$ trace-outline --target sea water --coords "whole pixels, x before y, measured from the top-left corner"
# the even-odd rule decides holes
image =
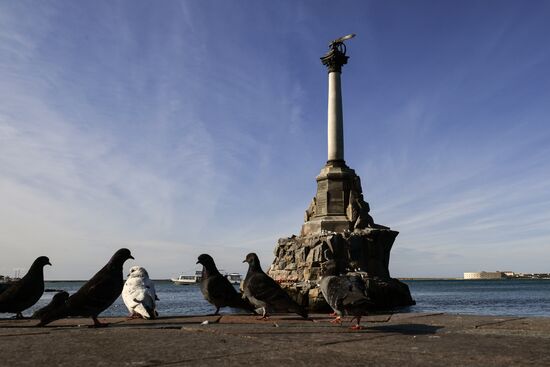
[[[406,281],[413,297],[418,304],[406,309],[412,312],[437,312],[484,315],[519,316],[550,316],[550,280],[510,279],[496,280],[414,280]]]
[[[550,316],[550,280],[477,280],[473,281],[455,280],[407,280],[411,293],[417,304],[400,310],[402,312],[438,312],[462,314],[516,316]],[[170,281],[154,281],[159,300],[157,305],[160,316],[191,315],[214,313],[215,307],[204,300],[198,285],[176,285]],[[64,290],[71,294],[77,291],[85,282],[69,281],[67,282],[46,282],[45,286],[49,290]],[[100,316],[126,316],[128,312],[120,296],[112,306],[103,312]],[[24,312],[24,316],[30,316],[34,311],[50,302],[55,292],[45,292],[37,304]],[[222,313],[232,313],[241,311],[225,308]],[[0,313],[0,317],[7,317],[12,315]]]

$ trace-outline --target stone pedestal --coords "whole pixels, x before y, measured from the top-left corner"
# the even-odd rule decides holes
[[[275,251],[275,259],[267,273],[277,281],[301,304],[309,307],[310,311],[321,311],[328,307],[318,287],[321,264],[328,260],[335,260],[338,274],[357,273],[362,276],[372,301],[381,309],[388,309],[415,304],[407,285],[391,277],[389,271],[390,252],[398,232],[384,226],[376,224],[369,213],[370,209],[369,204],[364,201],[360,177],[340,159],[327,162],[317,177],[317,192],[306,211],[300,235],[280,239]]]
[[[306,211],[305,220],[300,233],[302,236],[323,231],[341,232],[351,230],[353,230],[353,209],[354,201],[362,192],[359,176],[356,175],[354,170],[349,168],[342,159],[334,161],[328,161],[316,178],[317,184],[317,192],[309,207]]]
[[[288,290],[295,300],[304,306],[308,306],[310,311],[319,311],[324,310],[328,307],[318,287],[320,268],[322,263],[328,260],[335,260],[339,273],[359,273],[363,278],[373,302],[381,309],[387,309],[414,304],[407,285],[390,277],[388,268],[391,248],[398,232],[388,229],[368,228],[352,232],[348,231],[339,233],[331,232],[315,233],[303,236],[293,236],[289,238],[281,238],[275,250],[275,259],[269,270],[268,274]]]

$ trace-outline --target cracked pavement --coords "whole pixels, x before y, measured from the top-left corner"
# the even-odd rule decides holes
[[[525,366],[550,366],[550,318],[528,318],[456,315],[436,313],[427,314],[404,313],[391,315],[375,315],[364,318],[366,329],[352,332],[349,322],[339,326],[330,323],[331,318],[325,315],[312,315],[313,321],[289,315],[274,315],[267,321],[257,321],[255,316],[241,315],[166,317],[155,320],[127,320],[123,318],[100,318],[112,324],[108,327],[96,329],[87,327],[92,324],[91,319],[74,318],[57,321],[43,328],[34,327],[37,320],[0,319],[1,366],[188,366],[219,366],[248,365],[277,366],[284,364],[295,366],[327,363],[351,366]]]

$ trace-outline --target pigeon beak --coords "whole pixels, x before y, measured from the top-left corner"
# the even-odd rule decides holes
[[[129,257],[130,259],[134,259],[135,261],[135,259],[131,254]]]
[[[197,261],[196,264],[199,264],[200,262],[201,261]]]
[[[47,262],[47,265],[53,266],[52,265],[50,262]]]
[[[243,263],[247,262],[246,259],[242,261]]]

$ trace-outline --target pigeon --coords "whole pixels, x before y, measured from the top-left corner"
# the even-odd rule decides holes
[[[360,320],[362,316],[366,316],[368,310],[373,308],[374,304],[367,294],[367,290],[364,282],[360,275],[355,275],[351,274],[339,276],[332,275],[336,273],[336,267],[334,261],[330,260],[322,264],[321,277],[319,285],[322,293],[329,306],[334,310],[336,318],[330,322],[337,323],[342,323],[341,319],[344,314],[353,316],[352,321],[357,318],[357,323],[351,328],[355,330],[361,330]]]
[[[262,309],[262,319],[267,319],[270,312],[294,312],[306,319],[308,318],[307,310],[298,304],[281,288],[279,284],[266,274],[261,268],[260,261],[255,253],[249,253],[244,261],[249,264],[249,268],[245,278],[243,286],[244,290],[244,296],[255,306]]]
[[[154,284],[150,279],[147,271],[143,267],[137,266],[132,266],[130,270],[122,291],[122,298],[130,313],[130,318],[136,318],[140,317],[146,319],[154,319],[158,316],[158,312],[156,310],[156,302],[158,299]]]
[[[60,291],[55,294],[49,304],[41,308],[33,313],[32,318],[36,319],[40,319],[44,315],[50,312],[55,309],[62,307],[69,298],[69,293],[65,291]]]
[[[51,265],[47,256],[40,256],[34,261],[26,275],[20,280],[14,283],[8,288],[0,294],[0,313],[15,313],[18,319],[23,318],[22,312],[35,304],[40,298],[44,291],[44,276],[43,269],[45,265]]]
[[[41,317],[40,322],[37,326],[43,326],[55,320],[70,316],[91,317],[94,323],[93,327],[100,327],[109,325],[98,322],[97,318],[99,314],[109,307],[120,295],[122,291],[124,283],[123,276],[123,265],[126,260],[134,259],[129,249],[121,248],[111,258],[107,264],[100,270],[75,293],[71,295],[65,304],[58,308],[52,310]]]
[[[219,311],[221,307],[227,307],[240,308],[254,313],[254,307],[235,290],[234,286],[230,283],[228,279],[219,272],[212,257],[207,254],[203,254],[198,257],[197,264],[203,264],[202,276],[200,286],[201,291],[205,299],[216,307],[214,315],[218,315]]]

